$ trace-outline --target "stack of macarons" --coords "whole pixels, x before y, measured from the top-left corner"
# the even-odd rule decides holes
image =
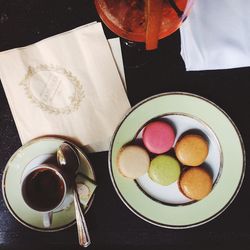
[[[176,134],[172,125],[164,120],[156,120],[149,123],[143,128],[142,135],[143,146],[137,145],[135,143],[123,146],[119,152],[117,158],[117,165],[121,174],[127,178],[136,179],[147,173],[150,178],[155,182],[161,185],[166,186],[178,181],[180,191],[187,197],[193,200],[200,200],[209,194],[212,188],[213,183],[212,176],[201,166],[207,158],[209,148],[207,140],[202,136],[198,134],[184,134],[179,137],[176,143]]]

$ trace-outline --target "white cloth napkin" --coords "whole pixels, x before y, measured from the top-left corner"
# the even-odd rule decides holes
[[[223,69],[250,66],[250,1],[244,0],[196,0],[189,16],[180,29],[181,35],[181,54],[184,60],[187,70],[204,70]]]
[[[112,54],[100,23],[93,23],[46,39],[26,47],[14,49],[0,53],[0,76],[21,140],[23,144],[34,138],[47,135],[55,135],[70,139],[86,147],[91,151],[103,151],[108,149],[110,139],[119,122],[130,107],[127,95],[114,60],[117,53]]]

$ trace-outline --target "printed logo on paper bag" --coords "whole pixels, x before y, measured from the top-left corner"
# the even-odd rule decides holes
[[[69,71],[64,68],[59,66],[49,65],[40,65],[32,68],[30,65],[24,79],[21,84],[24,88],[26,94],[29,99],[41,109],[52,114],[68,114],[73,112],[79,109],[81,101],[84,97],[83,87],[80,81]]]

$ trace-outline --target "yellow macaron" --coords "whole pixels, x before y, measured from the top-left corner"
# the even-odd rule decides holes
[[[184,195],[193,200],[200,200],[207,196],[210,192],[212,188],[213,183],[212,178],[207,171],[200,167],[195,167],[197,168],[189,168],[181,174],[181,176],[179,180],[179,185],[180,189]]]
[[[208,154],[208,143],[202,136],[194,134],[190,134],[182,137],[178,140],[176,144],[175,149],[176,156],[180,162],[184,165],[189,166],[198,166],[202,164],[205,161]]]

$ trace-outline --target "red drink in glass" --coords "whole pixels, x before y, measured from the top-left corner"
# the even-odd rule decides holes
[[[111,30],[119,36],[128,40],[138,42],[145,42],[146,36],[147,21],[146,0],[95,0],[95,4],[98,12],[100,16],[103,21],[109,28]],[[159,39],[163,38],[170,35],[178,29],[185,18],[187,14],[187,8],[189,4],[190,0],[162,0],[162,10],[161,25],[159,35]]]

